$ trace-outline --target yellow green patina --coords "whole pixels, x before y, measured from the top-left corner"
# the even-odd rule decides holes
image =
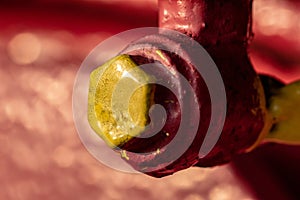
[[[113,58],[93,71],[90,75],[90,82],[88,98],[88,121],[93,130],[111,147],[120,147],[134,137],[139,135],[145,128],[149,122],[148,111],[153,102],[153,95],[154,87],[147,83],[152,82],[152,78],[141,69],[137,65],[128,55],[120,55]]]
[[[266,106],[266,100],[264,90],[261,82],[259,77],[257,75],[254,80],[253,86],[258,92],[258,99],[260,102],[258,107],[250,110],[255,116],[260,110],[263,114],[264,126],[261,131],[258,138],[257,139],[247,150],[246,148],[246,152],[250,152],[251,151],[261,144],[261,143],[269,132],[272,124],[272,121],[269,113]]]
[[[269,111],[273,118],[274,127],[266,137],[264,141],[272,141],[280,143],[293,144],[300,145],[300,81],[288,85],[278,90],[276,94],[270,99],[270,104]]]

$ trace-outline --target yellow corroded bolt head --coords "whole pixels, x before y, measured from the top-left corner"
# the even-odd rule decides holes
[[[88,99],[88,121],[93,130],[112,148],[120,147],[132,138],[142,133],[149,122],[148,111],[153,102],[154,87],[146,83],[153,79],[137,66],[137,64],[127,55],[120,55],[113,58],[96,69],[90,74],[90,81]]]
[[[300,117],[300,81],[298,81],[285,86],[278,90],[276,94],[271,97],[269,111],[273,117],[273,121],[274,125],[273,128],[267,136],[265,140],[293,145],[300,145],[300,125],[299,121]]]

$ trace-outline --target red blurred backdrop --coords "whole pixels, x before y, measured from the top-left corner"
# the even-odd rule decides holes
[[[97,161],[85,150],[78,137],[72,119],[72,88],[76,73],[81,63],[90,50],[103,40],[116,33],[138,27],[157,26],[157,2],[153,0],[136,1],[106,0],[51,0],[1,0],[0,5],[0,78],[2,82],[0,86],[1,103],[0,134],[0,199],[156,199],[298,199],[300,195],[297,185],[300,179],[300,147],[272,144],[264,145],[249,153],[238,157],[232,164],[208,169],[193,168],[162,179],[155,179],[145,175],[127,174],[110,169]],[[254,27],[255,36],[249,53],[257,72],[271,74],[286,82],[300,79],[300,5],[297,1],[277,0],[254,0]]]

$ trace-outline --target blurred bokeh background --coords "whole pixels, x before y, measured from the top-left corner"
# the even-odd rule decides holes
[[[149,26],[157,26],[157,0],[151,0],[43,0],[1,0],[0,5],[0,154],[0,199],[26,200],[41,199],[95,199],[173,199],[196,200],[209,199],[214,200],[237,199],[297,199],[300,195],[297,185],[300,179],[300,147],[271,144],[263,146],[248,154],[240,156],[229,165],[206,169],[192,168],[162,179],[156,179],[140,174],[127,174],[108,168],[92,157],[81,143],[74,126],[72,115],[72,89],[76,74],[83,60],[97,44],[112,35],[133,28]],[[279,0],[254,0],[254,28],[255,36],[249,52],[256,71],[274,75],[287,83],[300,78],[300,5],[297,1]]]

